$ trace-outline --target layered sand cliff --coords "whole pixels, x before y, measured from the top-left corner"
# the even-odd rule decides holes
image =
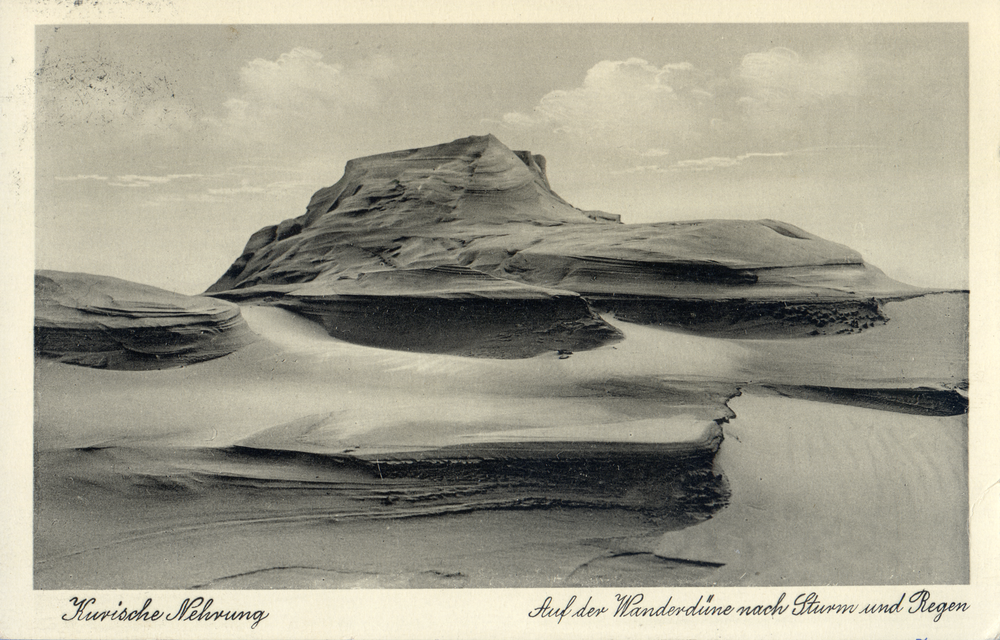
[[[619,340],[621,335],[597,318],[595,312],[610,312],[620,319],[733,337],[764,337],[850,333],[886,322],[878,301],[917,295],[920,291],[886,277],[854,251],[781,222],[719,220],[633,225],[621,224],[616,215],[576,209],[550,190],[543,157],[509,149],[492,136],[465,138],[441,145],[351,160],[339,182],[314,194],[305,214],[256,232],[226,274],[210,287],[207,294],[226,299],[280,305],[320,321],[332,336],[375,346],[496,357],[522,357],[550,350],[576,351]]]
[[[230,354],[252,341],[253,336],[240,314],[239,306],[225,301],[199,296],[187,296],[111,277],[43,270],[35,274],[35,354],[63,362],[99,368],[135,370],[167,368],[209,360]]]

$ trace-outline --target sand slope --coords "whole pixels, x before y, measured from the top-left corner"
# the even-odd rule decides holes
[[[100,368],[136,370],[169,368],[222,357],[253,341],[253,337],[242,318],[237,305],[200,296],[187,296],[115,278],[86,274],[39,270],[35,278],[35,350],[38,355],[63,362]]]
[[[889,279],[854,251],[779,221],[710,220],[636,225],[620,225],[616,217],[576,209],[553,192],[546,177],[544,159],[525,151],[512,151],[491,135],[465,138],[437,146],[393,152],[349,161],[340,181],[315,193],[304,214],[253,233],[241,254],[207,293],[226,299],[279,305],[304,313],[322,324],[332,336],[376,347],[488,357],[529,357],[547,351],[588,350],[621,338],[595,317],[592,309],[615,313],[620,320],[740,337],[802,336],[854,333],[885,322],[878,300],[919,295],[918,289]]]
[[[605,320],[623,332],[624,341],[566,357],[550,354],[522,360],[477,359],[376,349],[334,340],[318,325],[279,308],[245,307],[242,314],[260,340],[222,359],[161,371],[96,370],[39,359],[36,368],[36,588],[139,588],[384,587],[729,584],[781,585],[963,582],[967,577],[966,415],[919,415],[862,407],[789,397],[810,385],[862,389],[910,389],[926,386],[959,394],[965,385],[964,296],[933,296],[894,304],[894,322],[859,335],[785,341],[723,340]]]
[[[969,581],[967,522],[967,417],[925,417],[775,397],[751,391],[730,403],[739,417],[726,426],[727,437],[715,462],[728,478],[732,492],[730,506],[700,526],[665,535],[655,552],[666,557],[716,562],[725,566],[691,584],[743,585],[804,584],[960,584]]]

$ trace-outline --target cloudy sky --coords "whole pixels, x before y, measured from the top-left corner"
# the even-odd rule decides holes
[[[620,213],[626,223],[708,218],[777,218],[856,249],[891,276],[919,286],[968,287],[968,53],[964,24],[853,25],[650,25],[112,26],[38,26],[36,33],[36,266],[107,274],[190,294],[202,291],[220,276],[258,228],[301,214],[313,192],[336,181],[350,158],[492,133],[512,148],[546,155],[550,182],[560,195],[578,207]]]

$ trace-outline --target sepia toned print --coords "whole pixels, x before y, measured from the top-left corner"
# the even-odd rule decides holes
[[[963,24],[637,25],[37,26],[37,116],[33,581],[35,589],[256,589],[953,585],[969,584],[968,28]],[[539,607],[539,617],[563,607],[568,596]]]

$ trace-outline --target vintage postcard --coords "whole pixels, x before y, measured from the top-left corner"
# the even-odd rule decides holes
[[[766,4],[718,13],[634,3],[613,11],[512,7],[474,11],[461,5],[296,7],[105,4],[79,1],[46,8],[15,2],[3,4],[6,115],[4,374],[7,491],[0,637],[657,637],[1000,638],[996,408],[998,232],[997,6],[983,1],[917,11],[905,4],[812,11]]]

